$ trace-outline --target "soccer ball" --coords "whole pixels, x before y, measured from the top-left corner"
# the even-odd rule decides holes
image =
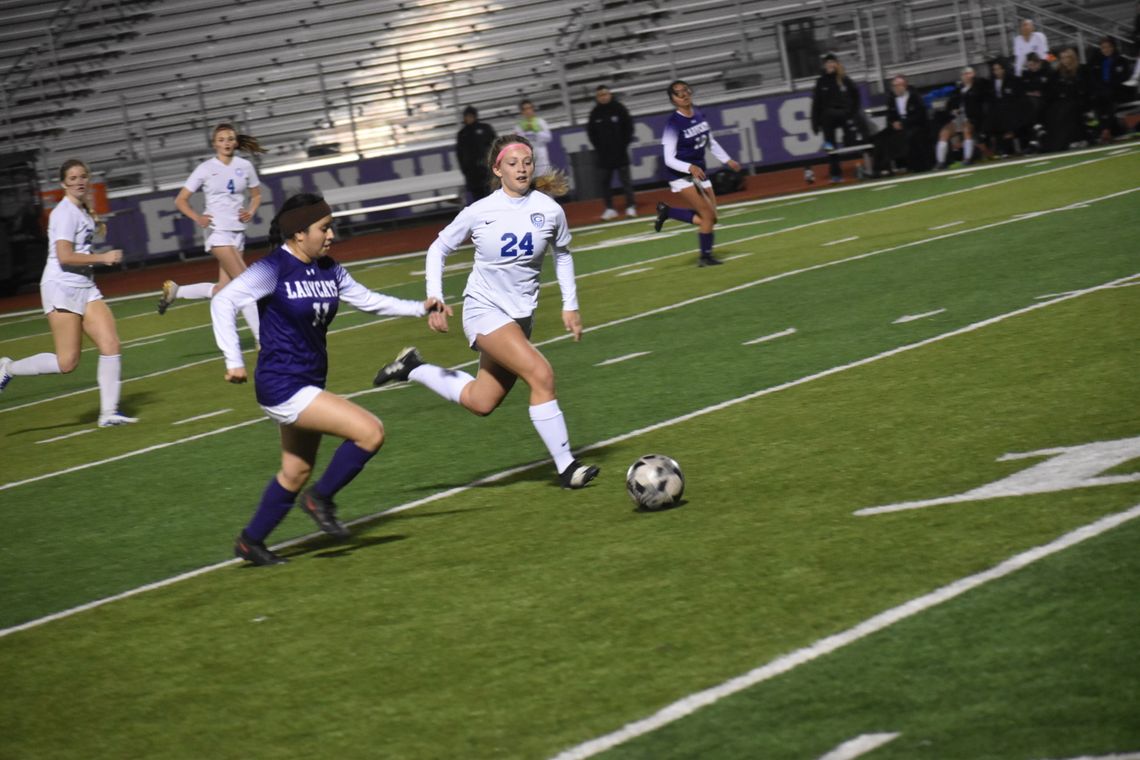
[[[678,463],[670,457],[659,454],[650,454],[641,457],[632,464],[627,472],[626,483],[627,492],[636,505],[647,510],[657,510],[678,504],[684,491],[685,481],[684,476]]]

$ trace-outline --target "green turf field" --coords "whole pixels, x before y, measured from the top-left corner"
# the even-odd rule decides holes
[[[14,379],[0,400],[0,758],[239,757],[448,758],[815,758],[871,734],[868,758],[1071,758],[1140,752],[1140,403],[1139,149],[1135,146],[723,208],[716,247],[726,266],[697,269],[694,230],[671,222],[655,236],[647,219],[576,230],[574,249],[586,334],[578,344],[563,336],[556,284],[546,284],[533,336],[553,365],[575,448],[603,474],[585,491],[562,492],[527,416],[523,386],[490,418],[476,418],[416,385],[372,391],[370,377],[404,345],[416,344],[433,363],[472,368],[456,315],[450,335],[431,334],[422,320],[374,318],[345,309],[330,330],[330,385],[384,419],[386,448],[338,498],[343,517],[358,520],[350,542],[292,541],[285,566],[252,570],[228,561],[232,543],[278,463],[277,433],[255,405],[251,386],[225,385],[205,303],[180,305],[159,318],[150,297],[112,303],[124,344],[123,410],[142,419],[130,428],[93,430],[97,409],[93,351],[72,375]],[[655,514],[637,513],[623,491],[626,466],[651,451],[676,457],[689,479],[683,507]],[[353,263],[355,278],[393,296],[423,298],[422,257]],[[52,350],[45,320],[35,315],[0,317],[0,356]],[[459,300],[470,252],[449,258],[448,298]],[[308,518],[293,513],[273,537],[282,542],[311,534]],[[857,514],[858,510],[952,497],[948,504]]]

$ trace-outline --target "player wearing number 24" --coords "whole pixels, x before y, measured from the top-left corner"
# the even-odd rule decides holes
[[[425,363],[416,348],[407,348],[375,376],[377,386],[393,380],[412,380],[481,417],[493,413],[520,377],[530,386],[529,417],[552,458],[564,488],[582,488],[598,474],[598,468],[580,463],[572,455],[566,424],[555,393],[554,369],[529,339],[540,286],[539,279],[545,250],[553,249],[556,274],[562,297],[562,323],[576,342],[582,334],[567,221],[562,208],[550,197],[566,193],[566,177],[555,171],[535,177],[534,149],[526,138],[518,134],[500,136],[491,145],[488,164],[492,172],[492,194],[465,208],[439,235],[426,254],[427,300],[443,301],[443,260],[470,236],[475,246],[474,265],[464,292],[462,322],[468,345],[480,353],[478,376]],[[447,332],[450,310],[442,309],[429,315],[429,327],[438,332]]]
[[[444,307],[440,299],[406,300],[375,293],[356,282],[343,267],[327,255],[334,236],[330,206],[318,195],[298,194],[285,201],[271,225],[269,235],[274,250],[239,275],[212,298],[211,311],[216,341],[225,356],[225,381],[243,384],[247,377],[236,328],[236,313],[250,304],[257,304],[261,317],[261,343],[255,375],[256,398],[267,416],[279,424],[282,456],[281,468],[267,485],[255,514],[236,540],[235,555],[261,566],[284,561],[265,546],[265,538],[284,518],[310,476],[323,433],[344,439],[321,478],[301,496],[301,505],[323,532],[343,539],[350,533],[337,519],[333,497],[353,479],[384,444],[384,426],[373,414],[348,400],[324,390],[329,366],[325,336],[342,300],[367,313],[416,317]]]

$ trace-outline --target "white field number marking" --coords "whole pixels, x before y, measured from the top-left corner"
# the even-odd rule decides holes
[[[861,509],[853,513],[858,516],[865,516],[916,509],[947,504],[986,500],[1001,497],[1054,492],[1088,487],[1121,484],[1140,481],[1140,473],[1109,475],[1099,474],[1132,460],[1140,459],[1140,437],[1119,440],[1006,454],[996,460],[1002,462],[1030,458],[1050,457],[1046,461],[1002,479],[957,495]]]

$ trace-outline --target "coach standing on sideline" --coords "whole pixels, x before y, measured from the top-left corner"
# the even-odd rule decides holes
[[[629,217],[636,217],[635,201],[630,174],[629,146],[633,138],[633,122],[627,109],[615,99],[606,85],[599,85],[596,90],[597,103],[590,113],[587,130],[589,139],[595,151],[597,164],[601,170],[600,177],[605,208],[601,219],[609,220],[619,216],[613,206],[612,174],[617,171],[626,199],[625,213]]]
[[[469,202],[477,201],[489,194],[490,173],[487,164],[487,156],[489,148],[496,136],[494,129],[489,125],[478,120],[477,108],[468,105],[463,112],[464,125],[458,133],[456,149],[461,170],[465,178],[467,191],[471,197]]]

